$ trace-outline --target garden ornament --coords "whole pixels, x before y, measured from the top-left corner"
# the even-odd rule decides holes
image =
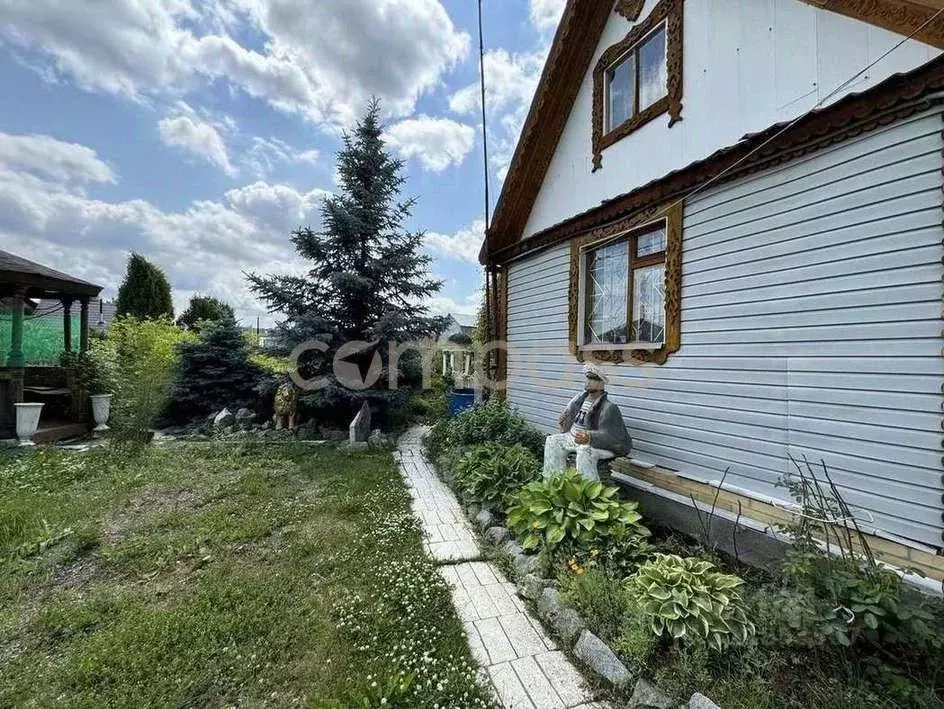
[[[294,384],[289,380],[280,385],[276,393],[275,400],[275,411],[273,419],[276,431],[286,428],[293,431],[297,426],[297,416],[298,392]]]
[[[558,419],[561,433],[548,436],[545,443],[544,464],[544,477],[549,478],[563,471],[567,466],[568,453],[576,453],[576,468],[581,475],[592,480],[599,480],[598,462],[616,457],[628,455],[632,448],[632,439],[627,430],[619,407],[610,400],[605,389],[609,379],[596,364],[588,363],[583,367],[586,378],[585,390],[571,400]]]

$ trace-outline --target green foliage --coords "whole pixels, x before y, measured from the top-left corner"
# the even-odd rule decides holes
[[[193,339],[167,319],[147,320],[126,317],[117,319],[111,323],[106,338],[92,348],[92,358],[98,367],[102,380],[113,395],[110,424],[115,440],[119,442],[140,443],[149,440],[149,432],[166,406],[170,396],[178,354],[178,344]]]
[[[312,351],[300,359],[300,369],[306,378],[326,377],[328,385],[301,397],[301,403],[319,419],[348,423],[366,398],[381,422],[409,396],[388,390],[388,344],[407,343],[434,337],[442,329],[443,319],[430,314],[428,298],[439,291],[443,284],[430,276],[431,257],[423,251],[424,234],[406,231],[414,202],[399,200],[405,182],[403,162],[393,158],[384,143],[380,104],[375,100],[350,134],[345,135],[337,160],[338,190],[323,201],[321,232],[305,229],[294,232],[291,239],[299,256],[309,264],[304,275],[249,275],[251,290],[285,318],[281,332],[287,349],[316,338],[328,345],[325,352]],[[381,377],[365,390],[354,391],[335,379],[332,365],[340,347],[352,342],[373,343],[357,353],[348,352],[344,358],[366,375],[377,356]],[[415,389],[421,382],[421,370],[415,363],[400,367],[399,385]]]
[[[944,660],[944,604],[938,599],[931,599],[907,590],[900,576],[877,562],[872,553],[867,538],[858,527],[853,513],[832,481],[825,464],[820,477],[810,463],[804,467],[796,464],[797,475],[782,481],[802,509],[793,523],[784,527],[793,543],[784,566],[784,577],[787,582],[796,617],[788,618],[782,608],[769,609],[773,627],[801,625],[800,641],[808,646],[825,643],[864,652],[881,651],[882,658],[918,677],[934,673]]]
[[[520,444],[532,452],[540,459],[543,455],[544,435],[528,423],[518,414],[504,404],[489,400],[486,404],[473,407],[452,418],[442,420],[431,430],[426,442],[432,457],[436,459],[451,449],[464,446],[481,445],[492,443],[508,446]]]
[[[390,453],[347,454],[330,448],[231,442],[153,447],[134,457],[107,448],[81,453],[47,448],[0,458],[0,706],[168,707],[199,706],[350,706],[431,707],[486,707],[490,699],[476,680],[475,667],[447,584],[423,549],[407,491]],[[78,541],[88,526],[98,533]]]
[[[636,573],[627,580],[627,588],[638,601],[649,618],[651,632],[656,636],[667,636],[685,643],[705,642],[709,648],[719,651],[730,645],[746,643],[755,633],[755,627],[748,619],[745,605],[738,589],[744,582],[738,577],[717,571],[710,561],[656,553],[653,559],[639,567]]]
[[[133,317],[139,319],[150,319],[173,318],[173,304],[170,285],[163,271],[137,253],[132,253],[129,259],[125,278],[119,289],[116,304],[118,317]]]
[[[216,322],[204,321],[195,342],[183,342],[178,346],[179,364],[167,415],[178,420],[195,419],[228,407],[234,410],[245,407],[253,409],[259,398],[258,390],[263,376],[263,371],[250,361],[249,346],[235,320],[229,317]]]
[[[576,570],[563,572],[559,578],[559,588],[562,598],[566,605],[572,607],[582,616],[594,633],[606,641],[611,642],[620,636],[631,604],[631,598],[621,582],[612,578],[600,568],[580,568]]]
[[[573,469],[548,479],[531,483],[524,487],[516,497],[516,504],[508,510],[507,524],[518,536],[524,549],[566,553],[604,547],[608,544],[625,538],[649,536],[649,531],[642,525],[637,503],[620,501],[618,488],[605,486],[601,482],[586,480]]]
[[[453,470],[455,480],[467,500],[495,509],[504,510],[511,502],[513,497],[528,483],[536,479],[540,473],[539,462],[533,453],[520,444],[509,446],[498,444],[486,444],[471,448],[458,460]]]
[[[197,295],[191,297],[187,308],[177,320],[178,327],[190,330],[196,329],[201,323],[210,322],[217,322],[236,319],[233,308],[228,304],[214,297]]]

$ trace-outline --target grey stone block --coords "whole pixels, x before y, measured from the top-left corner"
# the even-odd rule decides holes
[[[512,534],[510,530],[504,527],[499,526],[489,527],[485,533],[485,536],[487,540],[495,544],[501,544],[512,538]]]
[[[569,644],[582,632],[587,628],[586,624],[580,615],[573,609],[565,606],[551,621],[552,626],[560,638]]]
[[[574,654],[591,670],[605,679],[614,686],[621,689],[628,686],[632,680],[632,676],[629,671],[604,642],[588,630],[584,630],[580,635],[573,649]]]
[[[480,529],[485,530],[491,526],[493,519],[493,517],[490,511],[486,509],[482,509],[475,515],[475,521]]]
[[[628,709],[677,709],[678,703],[676,702],[655,685],[647,680],[642,678],[637,681],[634,692],[628,705]]]
[[[467,505],[465,509],[467,517],[471,519],[475,519],[481,508],[475,504],[471,504]]]
[[[513,560],[513,566],[517,579],[522,579],[526,576],[535,572],[538,568],[540,563],[537,555],[529,555],[522,553],[515,556]]]
[[[360,410],[349,426],[349,443],[353,444],[362,442],[367,443],[371,433],[371,414],[368,402],[364,401]]]
[[[534,574],[529,574],[524,577],[518,587],[519,591],[519,595],[527,599],[535,601],[539,600],[545,589],[549,584],[545,580]]]
[[[512,539],[505,542],[502,547],[504,553],[514,558],[523,553],[522,547],[513,539]]]
[[[689,702],[689,709],[720,709],[720,707],[707,697],[699,693],[695,693],[691,698]]]
[[[544,588],[538,601],[538,612],[541,617],[549,622],[564,608],[561,604],[559,592],[555,589],[551,588]]]
[[[231,426],[235,423],[235,417],[229,409],[225,408],[214,417],[214,427],[218,429],[225,429]]]

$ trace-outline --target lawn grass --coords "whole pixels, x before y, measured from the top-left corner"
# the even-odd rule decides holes
[[[422,550],[419,529],[409,510],[409,499],[389,452],[356,454],[289,444],[215,443],[155,447],[131,457],[104,450],[79,454],[48,450],[0,459],[0,706],[65,704],[91,706],[381,706],[486,706],[487,698],[475,680],[475,670],[447,588]]]

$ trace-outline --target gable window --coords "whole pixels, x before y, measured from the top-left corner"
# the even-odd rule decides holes
[[[679,205],[668,207],[653,207],[574,239],[571,243],[570,330],[571,351],[580,360],[590,359],[618,363],[630,359],[661,364],[680,347],[681,329],[681,287],[682,211]]]
[[[665,337],[665,266],[666,232],[665,224],[661,223],[598,247],[588,248],[584,255],[584,301],[586,305],[583,340],[583,345],[637,345],[643,348],[662,345]]]
[[[618,60],[606,73],[606,132],[611,132],[628,121],[640,112],[645,110],[667,95],[666,27],[663,23],[656,31]]]
[[[602,168],[602,153],[607,148],[659,116],[669,113],[669,127],[681,118],[682,102],[682,12],[683,0],[661,0],[648,17],[635,25],[622,41],[607,49],[600,58],[594,71],[593,84],[593,171]]]

